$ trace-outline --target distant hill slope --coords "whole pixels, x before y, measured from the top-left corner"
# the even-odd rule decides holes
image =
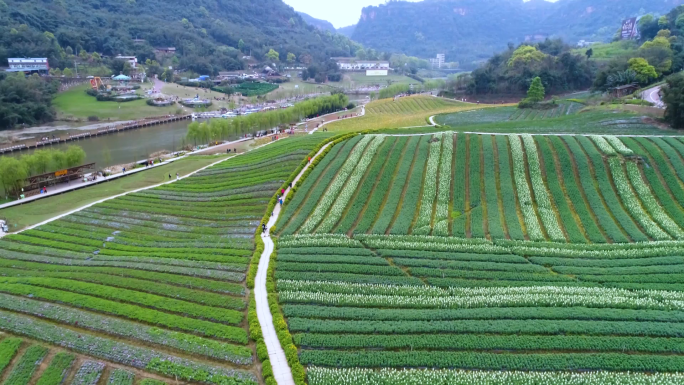
[[[337,30],[338,33],[348,37],[351,38],[353,34],[356,29],[356,24],[345,27],[339,28]]]
[[[321,30],[333,32],[336,32],[336,30],[332,23],[328,22],[328,21],[315,18],[305,13],[301,12],[297,12],[306,23],[315,27]]]
[[[175,47],[179,56],[190,61],[205,61],[216,67],[231,69],[239,65],[242,54],[237,51],[240,39],[244,42],[243,52],[252,54],[259,58],[272,48],[278,51],[283,60],[290,51],[299,58],[308,54],[321,61],[332,56],[346,56],[355,51],[353,42],[341,35],[329,36],[307,23],[290,7],[280,0],[194,0],[190,1],[136,0],[1,0],[0,5],[0,66],[7,57],[41,56],[56,57],[58,49],[49,38],[42,38],[44,32],[50,32],[62,48],[71,47],[77,53],[82,49],[107,55],[125,54],[150,55],[154,46]],[[134,43],[134,38],[146,40],[141,44]]]
[[[504,49],[509,42],[516,44],[528,40],[543,39],[547,37],[562,37],[572,44],[580,39],[600,41],[609,40],[619,27],[621,20],[647,12],[664,13],[684,2],[684,0],[563,0],[553,3],[542,0],[534,0],[527,2],[512,0],[425,0],[421,2],[393,1],[383,5],[364,8],[352,38],[368,47],[383,51],[399,52],[422,57],[432,57],[438,53],[446,53],[448,61],[459,61],[465,67],[472,67],[473,63],[486,59],[496,52]]]

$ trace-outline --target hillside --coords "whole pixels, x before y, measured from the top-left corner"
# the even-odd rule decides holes
[[[297,12],[300,16],[306,23],[324,31],[336,32],[335,27],[328,21],[315,18],[305,13],[301,12]]]
[[[337,29],[337,31],[338,33],[348,37],[351,38],[353,34],[356,29],[357,24],[355,24]]]
[[[526,3],[510,0],[492,0],[484,2],[475,0],[426,0],[422,2],[390,2],[383,5],[364,8],[358,24],[352,35],[353,39],[368,47],[383,51],[398,52],[421,57],[432,57],[438,53],[446,53],[448,61],[459,61],[463,67],[472,68],[474,62],[478,62],[505,48],[509,42],[516,44],[526,41],[542,40],[547,37],[560,37],[574,44],[577,40],[604,41],[610,40],[624,18],[650,12],[664,14],[684,0],[669,0],[658,2],[643,0],[560,0],[554,4],[541,0],[533,0]]]
[[[261,58],[271,48],[277,50],[284,59],[290,51],[300,58],[311,55],[314,60],[324,60],[330,56],[347,56],[355,45],[342,35],[329,35],[306,23],[295,11],[280,0],[264,0],[257,3],[247,0],[196,0],[191,2],[151,0],[146,1],[124,0],[103,2],[95,0],[61,0],[50,2],[35,0],[4,0],[0,5],[0,66],[7,57],[48,56],[52,61],[59,61],[60,49],[70,47],[77,53],[82,49],[108,56],[119,54],[138,55],[142,60],[153,55],[153,47],[175,47],[181,60],[180,64],[203,62],[221,69],[239,69],[242,65],[240,59],[245,53]],[[145,42],[133,42],[137,38]]]

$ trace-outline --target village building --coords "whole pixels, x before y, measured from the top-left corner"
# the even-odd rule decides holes
[[[344,58],[338,57],[331,60],[335,60],[342,71],[355,71],[378,70],[389,70],[390,68],[389,61],[365,60],[361,60],[353,58]]]
[[[8,58],[9,68],[6,69],[7,72],[42,72],[47,73],[49,70],[49,64],[47,58]]]
[[[131,68],[136,69],[137,67],[138,62],[136,57],[134,56],[129,56],[117,55],[114,59],[127,61],[130,64]]]

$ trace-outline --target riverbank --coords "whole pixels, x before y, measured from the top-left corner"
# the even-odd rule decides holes
[[[170,173],[175,180],[175,175],[184,176],[222,159],[228,158],[228,154],[223,155],[205,156],[188,156],[154,168],[96,185],[55,196],[49,196],[45,199],[0,210],[0,218],[6,220],[10,227],[10,231],[14,232],[62,214],[69,212],[96,201],[134,190],[166,182]]]

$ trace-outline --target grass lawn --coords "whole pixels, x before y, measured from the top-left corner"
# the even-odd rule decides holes
[[[78,208],[93,202],[129,191],[161,183],[168,180],[168,174],[184,176],[198,169],[228,157],[229,156],[191,156],[163,166],[104,183],[98,185],[43,199],[22,205],[0,210],[0,215],[10,226],[11,231],[16,231]]]
[[[329,92],[333,90],[335,86],[339,86],[339,83],[319,84],[305,82],[294,74],[292,74],[292,77],[289,82],[279,84],[279,88],[267,94],[267,99],[272,100],[276,100],[285,99],[300,95],[324,92]]]
[[[53,103],[57,109],[60,117],[71,117],[85,120],[90,116],[96,116],[101,120],[131,120],[175,113],[178,107],[154,107],[147,105],[144,99],[121,103],[117,102],[110,102],[98,101],[93,97],[84,92],[90,87],[87,85],[78,86],[59,94],[54,98]]]
[[[608,61],[614,58],[634,53],[638,47],[636,43],[632,41],[620,41],[616,42],[601,44],[596,44],[589,47],[580,48],[573,50],[573,53],[583,55],[591,48],[593,52],[591,59],[599,61]]]
[[[325,127],[332,132],[358,131],[370,129],[396,128],[400,127],[423,126],[428,124],[427,119],[431,116],[444,113],[472,110],[488,107],[486,105],[475,105],[426,96],[414,96],[397,99],[396,103],[393,99],[384,99],[372,102],[366,105],[366,113],[363,117],[331,123]]]
[[[372,85],[376,85],[387,86],[389,81],[392,84],[417,84],[421,82],[403,75],[397,75],[391,74],[387,76],[366,76],[365,72],[353,72],[351,73],[345,73],[341,82],[332,84],[338,84],[345,88],[354,88]]]

